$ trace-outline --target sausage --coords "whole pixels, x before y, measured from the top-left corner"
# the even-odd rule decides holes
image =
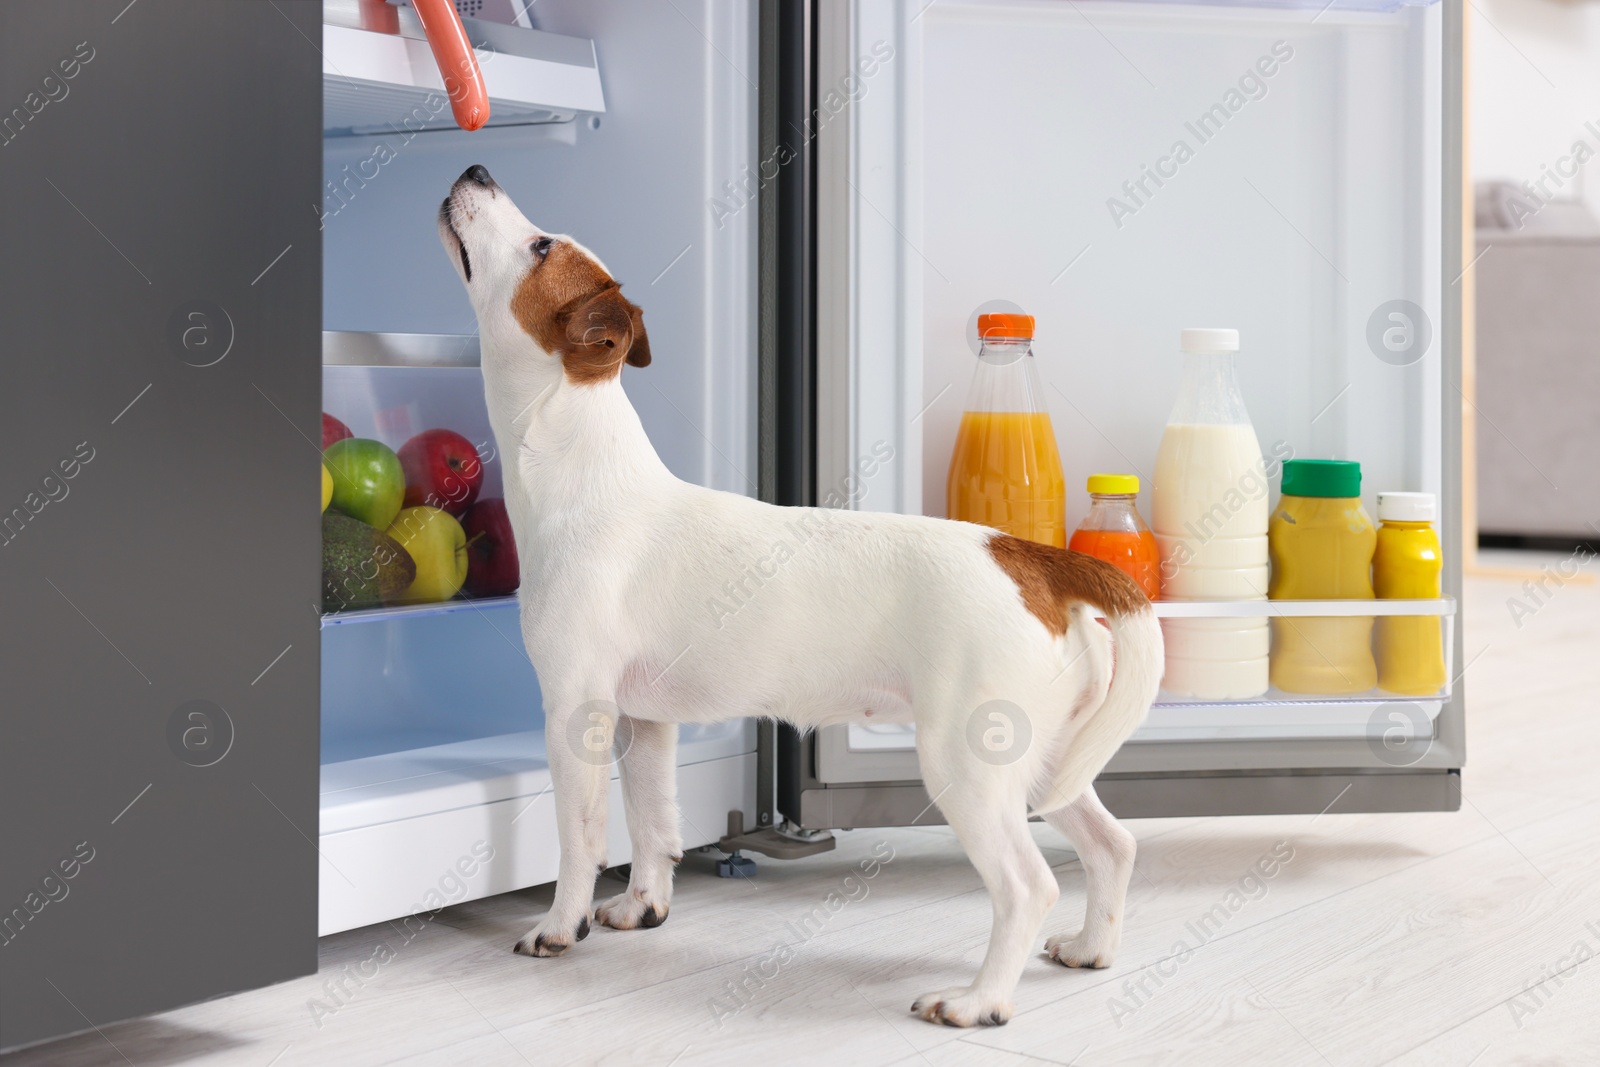
[[[452,0],[411,0],[439,68],[456,122],[463,129],[471,131],[481,128],[488,120],[490,113],[489,97],[477,59]]]

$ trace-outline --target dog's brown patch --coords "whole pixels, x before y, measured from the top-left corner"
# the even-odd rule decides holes
[[[1126,574],[1110,564],[1085,554],[1042,544],[997,532],[987,541],[987,548],[997,564],[1016,583],[1025,608],[1042,622],[1053,635],[1058,637],[1066,634],[1069,610],[1073,602],[1085,602],[1109,615],[1127,614],[1147,606],[1149,602],[1137,584]]]
[[[525,331],[546,351],[560,356],[567,379],[574,384],[594,384],[617,376],[624,361],[639,368],[651,363],[649,344],[640,309],[621,295],[619,285],[588,256],[568,242],[553,243],[543,261],[534,263],[519,285],[511,300],[511,311]]]

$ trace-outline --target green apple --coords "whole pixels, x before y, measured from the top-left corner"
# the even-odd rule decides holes
[[[391,524],[400,510],[405,488],[402,467],[395,452],[378,441],[360,438],[347,438],[333,443],[324,451],[324,459],[334,484],[330,507],[381,530]]]
[[[409,587],[394,601],[398,603],[421,603],[449,600],[460,590],[466,578],[469,559],[465,534],[459,521],[441,509],[429,506],[415,506],[401,510],[386,532],[403,547],[415,562],[416,575]]]

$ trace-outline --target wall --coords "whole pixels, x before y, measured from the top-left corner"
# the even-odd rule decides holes
[[[1571,153],[1574,141],[1581,139],[1600,154],[1600,4],[1578,0],[1474,0],[1468,5],[1472,94],[1471,107],[1471,163],[1475,180],[1536,181]],[[1572,179],[1548,180],[1546,188],[1562,199],[1581,195],[1593,213],[1600,217],[1600,170],[1593,160]]]

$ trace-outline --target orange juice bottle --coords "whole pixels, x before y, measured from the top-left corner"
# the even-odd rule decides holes
[[[1091,496],[1090,512],[1072,535],[1068,547],[1111,563],[1132,577],[1149,599],[1156,600],[1159,594],[1160,551],[1154,536],[1135,509],[1140,480],[1136,475],[1116,474],[1097,474],[1088,477],[1087,488]]]
[[[1064,548],[1068,539],[1065,524],[1065,484],[1056,441],[1032,356],[1033,316],[1020,314],[982,314],[978,322],[981,345],[978,366],[957,435],[947,482],[947,517],[987,525],[1015,536]]]

